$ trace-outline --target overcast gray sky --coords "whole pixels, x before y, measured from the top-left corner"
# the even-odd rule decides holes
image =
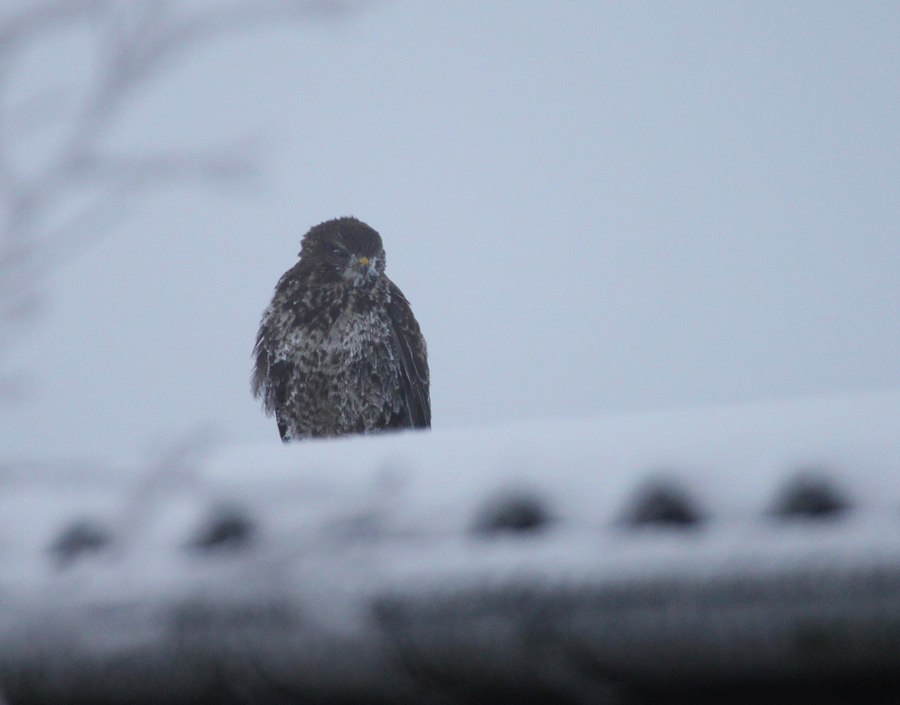
[[[156,193],[97,245],[53,275],[42,323],[14,349],[10,366],[30,373],[31,402],[0,410],[0,436],[5,456],[119,455],[137,453],[200,424],[212,424],[229,440],[278,444],[278,432],[249,394],[250,356],[259,317],[279,276],[294,263],[304,231],[324,219],[353,214],[376,228],[385,239],[389,275],[408,296],[429,344],[434,428],[461,427],[533,417],[572,418],[629,410],[900,388],[900,4],[892,2],[384,2],[345,20],[273,27],[218,39],[190,55],[134,100],[108,143],[118,153],[210,147],[250,137],[264,145],[262,176],[252,189],[167,188]],[[60,43],[22,85],[56,81],[61,65],[92,70],[89,44],[77,50]]]

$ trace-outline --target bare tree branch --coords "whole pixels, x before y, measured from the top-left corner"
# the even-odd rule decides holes
[[[108,154],[103,143],[134,96],[167,71],[173,70],[186,53],[211,40],[278,22],[299,22],[321,17],[338,17],[361,6],[360,0],[244,0],[214,3],[205,8],[186,13],[170,0],[49,0],[34,3],[0,21],[0,366],[11,343],[36,319],[42,299],[43,283],[48,272],[107,233],[147,191],[160,186],[180,182],[214,185],[246,178],[254,173],[255,155],[247,142],[198,153],[180,152],[140,156]],[[89,26],[97,43],[100,69],[90,84],[82,88],[66,126],[66,135],[34,174],[18,166],[10,153],[23,119],[35,130],[40,120],[58,120],[63,107],[72,103],[73,97],[57,90],[38,91],[24,106],[8,105],[19,58],[54,32],[74,32]],[[65,206],[76,195],[89,190],[94,196],[73,213],[65,213]]]

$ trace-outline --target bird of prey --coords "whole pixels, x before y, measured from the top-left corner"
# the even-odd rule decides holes
[[[303,238],[298,262],[279,279],[271,304],[264,310],[254,350],[255,366],[251,383],[253,395],[261,401],[268,416],[274,413],[283,442],[310,438],[374,432],[391,429],[430,427],[429,373],[425,340],[404,294],[385,274],[385,254],[379,233],[354,217],[342,217],[315,225]]]

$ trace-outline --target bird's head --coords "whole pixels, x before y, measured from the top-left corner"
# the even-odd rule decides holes
[[[385,255],[380,235],[373,229],[364,223],[353,217],[344,217],[324,222],[312,228],[303,238],[300,255],[301,260],[330,276],[343,279],[355,286],[361,286],[373,282],[385,272]]]

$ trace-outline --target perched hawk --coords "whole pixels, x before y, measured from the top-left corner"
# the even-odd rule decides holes
[[[264,312],[254,350],[255,364],[251,389],[269,415],[275,414],[282,441],[373,432],[385,429],[426,428],[430,426],[429,374],[425,342],[409,304],[399,288],[385,275],[385,254],[379,233],[355,218],[347,217],[327,221],[312,228],[303,238],[299,260],[278,282],[272,302]]]

